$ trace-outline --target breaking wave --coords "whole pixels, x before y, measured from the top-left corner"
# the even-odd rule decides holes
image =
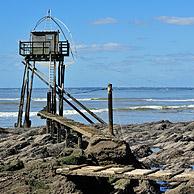
[[[0,101],[17,101],[21,98],[0,98]]]
[[[32,100],[36,102],[45,102],[48,100],[45,98],[33,98]],[[84,98],[80,99],[76,99],[79,101],[89,101],[92,99],[90,98]],[[72,100],[68,98],[69,101],[73,101]],[[58,99],[57,100],[58,102]]]
[[[144,99],[145,101],[152,102],[194,102],[194,99]]]
[[[194,99],[193,98],[189,99],[160,99],[144,98],[113,98],[113,101],[129,101],[133,102],[137,101],[136,102],[140,101],[151,102],[194,102]],[[79,98],[76,100],[81,101],[107,101],[107,98]],[[10,102],[10,103],[15,102],[13,101],[19,102],[20,98],[0,98],[0,103],[7,102],[11,101]],[[47,98],[32,98],[32,101],[37,102],[46,102],[47,100]],[[68,98],[69,102],[70,101],[72,100]]]
[[[0,118],[5,117],[16,117],[18,116],[18,112],[0,112]],[[78,112],[74,110],[64,110],[64,116],[67,115],[75,115],[80,113],[76,113]],[[107,112],[109,110],[107,109],[94,109],[96,110],[91,110],[92,112],[97,113]],[[37,116],[37,113],[39,112],[30,112],[30,116],[33,117]],[[84,113],[86,113],[86,111],[84,110],[80,110]],[[23,115],[25,114],[24,112]]]
[[[173,106],[168,106],[152,105],[138,106],[134,106],[123,108],[119,108],[116,110],[124,111],[131,110],[135,111],[134,110],[144,111],[142,110],[179,110],[194,109],[194,105],[193,104],[191,105],[185,105],[175,106],[177,105]]]
[[[140,101],[143,102],[141,101],[150,102],[194,102],[194,99],[160,99],[144,98],[113,98],[113,101],[127,101],[136,102]],[[96,101],[107,101],[107,98],[92,98],[89,100]]]

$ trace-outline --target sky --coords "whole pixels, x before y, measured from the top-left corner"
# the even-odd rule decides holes
[[[19,40],[29,40],[30,33],[38,20],[46,15],[48,10],[51,9],[52,16],[58,18],[66,24],[71,32],[76,50],[75,54],[76,60],[74,64],[67,63],[65,82],[65,87],[106,87],[110,82],[116,87],[194,87],[194,0],[73,0],[69,1],[65,0],[7,0],[0,2],[0,24],[1,28],[0,35],[0,87],[5,88],[17,88],[21,86],[24,65],[20,62],[24,59],[19,55],[18,46]],[[45,87],[37,78],[33,87]],[[37,65],[37,68],[44,69],[41,65]]]

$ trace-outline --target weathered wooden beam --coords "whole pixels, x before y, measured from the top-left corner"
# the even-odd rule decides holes
[[[194,171],[190,171],[188,172],[184,172],[175,176],[170,179],[170,181],[174,181],[172,182],[177,181],[181,181],[179,182],[184,181],[193,180],[194,182]]]
[[[39,111],[37,115],[42,117],[43,118],[49,119],[54,122],[60,123],[61,125],[66,126],[69,128],[70,128],[74,131],[82,134],[86,136],[87,137],[92,137],[94,135],[102,135],[97,129],[93,128],[77,122],[75,122],[69,119],[65,119],[64,117],[58,115],[54,115],[45,111]]]
[[[109,131],[111,135],[114,135],[113,130],[113,112],[112,97],[112,84],[109,84],[108,87],[108,111],[109,125]]]
[[[59,174],[64,173],[62,172],[67,172],[79,169],[83,167],[89,166],[87,164],[83,164],[81,165],[69,165],[66,167],[56,169],[56,173]]]
[[[47,110],[46,110],[49,114],[51,111],[51,92],[49,92],[51,91],[47,92]],[[50,133],[51,131],[51,122],[48,118],[46,121],[47,129],[47,133]]]
[[[64,94],[74,101],[76,103],[86,111],[97,120],[101,123],[104,124],[106,124],[106,122],[104,121],[94,113],[86,107],[84,105],[71,95],[65,90],[64,89]],[[47,85],[49,85],[49,83],[46,79],[45,77],[44,79],[45,74],[44,76],[40,74],[43,74],[40,72],[36,69],[35,68],[35,73],[37,77]],[[58,86],[57,85],[58,91],[62,89]],[[31,66],[29,67],[30,71],[32,69]],[[89,122],[86,118],[85,119]],[[78,112],[79,114],[81,113],[79,112]],[[25,64],[24,61],[23,63]],[[70,103],[69,105],[71,106]],[[83,116],[82,114],[81,116]]]
[[[29,70],[28,68],[27,79],[28,79],[27,90],[26,105],[25,115],[25,119],[24,124],[25,122],[25,127],[29,127],[31,126],[30,113],[31,100],[33,85],[34,73],[35,63],[34,61],[33,67],[31,73],[30,84],[29,81]],[[29,83],[29,87],[28,85]]]
[[[62,89],[57,91],[59,92],[59,115],[62,116],[63,116],[63,99],[64,83],[64,77],[65,65],[64,67],[63,62],[61,62],[60,64],[59,62],[58,69],[58,84],[57,88],[58,86]]]
[[[97,172],[108,169],[114,166],[112,165],[114,164],[109,164],[111,165],[102,166],[97,169],[94,169],[93,172]]]
[[[28,62],[26,61],[22,63],[26,64],[25,65],[23,76],[22,86],[21,90],[20,101],[18,115],[17,124],[16,122],[15,127],[22,127],[22,118],[23,112],[24,100],[25,96],[26,82],[26,77],[27,71],[29,67]]]
[[[65,133],[66,131],[65,138],[65,147],[68,148],[69,146],[69,141],[70,129],[67,127],[65,127]]]
[[[70,99],[76,103],[82,108],[86,111],[98,121],[103,124],[107,124],[104,120],[99,117],[91,111],[85,106],[81,103],[75,98],[65,90],[64,89],[64,94],[70,98]]]
[[[63,96],[63,100],[77,112],[86,120],[91,124],[94,124],[94,122],[82,112],[69,101],[64,97]],[[49,86],[50,84],[49,83],[41,74],[37,69],[35,69],[35,73],[38,78],[42,80],[45,84]],[[30,70],[33,70],[31,69],[33,68],[29,67]],[[60,94],[58,93],[60,92],[56,91],[57,94]]]
[[[28,127],[29,116],[27,112],[29,99],[29,69],[27,69],[26,82],[26,102],[25,113],[23,126],[26,127]]]
[[[61,125],[57,123],[57,142],[60,143],[61,141]]]
[[[114,173],[119,174],[120,174],[131,171],[135,169],[133,166],[127,166],[125,167],[121,170],[119,170]]]
[[[125,172],[126,168],[125,167],[103,166],[88,166],[70,165],[69,168],[68,165],[67,165],[63,167],[65,168],[60,168],[56,170],[56,174],[61,174],[67,176],[67,175],[72,176],[83,176],[104,177],[109,177],[120,178],[129,179],[150,180],[157,180],[173,182],[182,182],[192,180],[194,180],[194,171],[186,172],[181,173],[175,176],[171,179],[169,178],[172,177],[174,173],[179,173],[179,171],[164,170],[156,169],[137,169],[131,170],[131,168],[130,167],[129,172]]]
[[[82,149],[82,134],[78,133],[77,132],[78,142],[78,148],[81,149]]]
[[[149,175],[149,178],[156,180],[169,180],[174,176],[183,172],[185,170],[180,169],[182,170],[171,171],[173,170],[161,170],[156,172]]]

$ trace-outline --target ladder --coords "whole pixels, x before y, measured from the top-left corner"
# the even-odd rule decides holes
[[[51,55],[50,53],[50,57],[49,70],[49,90],[50,90],[52,86],[53,89],[54,85],[55,73],[54,65],[54,62],[52,60]]]

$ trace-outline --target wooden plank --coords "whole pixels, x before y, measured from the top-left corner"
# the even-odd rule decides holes
[[[100,166],[85,166],[87,167],[83,167],[82,170],[90,171],[95,172],[99,171],[102,167]]]
[[[59,174],[68,174],[68,172],[79,169],[83,167],[88,166],[87,164],[84,164],[80,165],[69,165],[65,166],[62,168],[60,168],[56,169],[56,173]]]
[[[88,166],[84,167],[75,171],[73,171],[77,174],[85,175],[86,174],[91,174],[91,176],[96,175],[95,172],[96,174],[96,170],[97,172],[100,168],[100,166]]]
[[[63,117],[58,115],[54,115],[45,111],[39,111],[37,115],[47,119],[49,119],[53,121],[57,122],[64,126],[66,126],[77,132],[78,132],[90,138],[91,137],[94,135],[99,135],[101,134],[99,130],[96,129],[85,125],[77,122],[75,122],[69,119],[67,119]]]
[[[134,170],[133,170],[129,172],[125,172],[124,175],[125,178],[138,179],[147,179],[147,176],[146,175],[150,174],[157,170],[157,169],[152,170],[154,169],[136,169]]]
[[[84,164],[80,165],[75,165],[71,167],[70,166],[70,170],[75,170],[88,166],[88,164]]]
[[[112,165],[102,166],[98,169],[94,170],[94,172],[98,172],[104,170],[105,170],[112,167],[114,165],[110,164]]]
[[[122,175],[119,175],[115,174],[115,171],[122,169],[123,168],[117,167],[107,167],[107,169],[101,170],[100,168],[96,169],[98,168],[95,169],[91,168],[93,169],[89,168],[87,169],[83,168],[73,172],[71,172],[77,174],[75,175],[85,176],[89,176],[104,177],[109,177],[122,178]]]
[[[183,172],[184,170],[185,169],[182,169],[178,170],[161,170],[153,174],[151,174],[150,173],[149,178],[153,179],[152,178],[155,180],[167,180],[167,181],[171,179],[173,177]]]
[[[173,177],[172,177],[171,181],[181,181],[179,182],[183,181],[194,180],[194,171],[190,171],[188,172],[184,172]]]
[[[64,168],[65,167],[61,168],[57,168],[56,170],[56,174],[62,174],[66,175],[69,171],[69,168],[68,167]]]
[[[123,169],[115,171],[116,174],[123,174],[123,173],[131,171],[135,169],[133,166],[126,166],[128,167],[124,167]]]
[[[123,167],[113,167],[100,171],[100,173],[105,174],[115,174],[115,172],[123,169]]]
[[[109,165],[107,166],[98,166],[78,165],[69,165],[62,168],[58,168],[56,171],[57,174],[69,175],[76,176],[74,175],[81,176],[86,176],[105,177],[109,177],[122,178],[131,179],[152,180],[159,180],[173,182],[179,182],[191,180],[194,180],[194,171],[186,172],[176,175],[176,174],[181,172],[181,170],[177,171],[164,170],[154,169],[132,169],[132,167],[127,167],[129,168],[123,167],[117,167]]]

